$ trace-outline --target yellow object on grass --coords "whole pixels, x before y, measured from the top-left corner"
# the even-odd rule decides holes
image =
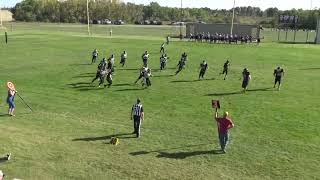
[[[120,143],[118,138],[114,137],[112,137],[110,141],[110,144],[114,145],[118,145]]]

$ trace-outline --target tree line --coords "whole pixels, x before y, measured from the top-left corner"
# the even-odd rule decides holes
[[[155,2],[152,2],[147,6],[131,3],[122,3],[115,0],[112,1],[108,0],[91,0],[89,3],[89,11],[91,20],[111,19],[114,20],[120,19],[128,23],[140,22],[144,20],[152,20],[170,22],[182,21],[187,22],[192,22],[203,21],[209,23],[231,23],[232,9],[189,8],[179,9],[181,8],[164,7]],[[14,18],[19,21],[35,22],[33,21],[44,22],[81,23],[87,22],[86,7],[86,0],[65,0],[61,1],[55,0],[24,0],[21,2],[16,4],[11,10],[14,14]],[[280,14],[299,16],[298,28],[307,29],[316,29],[317,18],[320,16],[320,9],[309,10],[295,9],[283,11],[276,8],[269,8],[263,11],[258,7],[235,7],[235,23],[260,24],[264,26],[275,28],[278,27],[278,18]]]

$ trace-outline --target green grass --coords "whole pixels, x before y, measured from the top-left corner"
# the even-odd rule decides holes
[[[164,28],[147,29],[128,26],[118,27],[120,34],[114,29],[114,38],[105,38],[102,33],[89,38],[75,25],[61,25],[43,24],[38,28],[32,24],[21,24],[21,29],[17,25],[10,34],[9,44],[5,45],[1,38],[0,53],[1,72],[1,113],[6,114],[6,93],[5,82],[11,79],[16,85],[17,89],[35,111],[31,113],[22,103],[20,99],[16,99],[17,106],[16,117],[0,116],[0,155],[11,151],[14,157],[8,162],[0,162],[0,169],[6,173],[9,179],[15,178],[38,180],[65,179],[247,179],[317,179],[320,175],[318,170],[320,157],[318,150],[320,143],[319,124],[320,83],[319,78],[320,64],[318,60],[320,47],[315,45],[296,45],[265,43],[260,46],[250,45],[214,45],[174,41],[167,48],[170,58],[167,71],[159,72],[159,48],[164,38],[157,35],[159,31],[164,35],[172,30]],[[117,68],[113,86],[109,89],[87,88],[86,84],[70,85],[90,82],[96,70],[96,65],[86,65],[90,60],[91,51],[95,48],[99,48],[102,57],[115,53],[118,63],[120,53],[125,49],[128,53],[128,62],[125,68]],[[236,126],[231,131],[231,143],[226,155],[216,155],[212,153],[218,147],[216,123],[212,119],[211,99],[219,99],[222,103],[222,110],[228,110]],[[130,109],[137,97],[141,97],[146,113],[146,118],[142,126],[142,138],[121,138],[130,136],[120,136],[120,145],[114,146],[107,144],[108,136],[132,132],[132,122],[129,118]],[[137,77],[141,62],[140,57],[146,48],[151,53],[150,65],[153,70],[152,88],[141,91],[139,86],[131,85]],[[271,89],[263,90],[273,86],[273,69],[279,65],[285,68],[286,74],[281,92]],[[245,94],[239,94],[241,83],[239,79],[243,67],[248,67],[252,74],[253,79],[249,86],[250,91]],[[167,76],[174,73],[174,68],[180,55],[185,51],[190,55],[187,67],[179,76]],[[210,68],[206,75],[209,80],[197,81],[199,63],[204,59],[208,61]],[[226,58],[232,59],[231,72],[226,82],[218,75]]]

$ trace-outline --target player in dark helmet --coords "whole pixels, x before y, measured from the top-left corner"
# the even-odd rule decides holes
[[[243,92],[246,92],[248,86],[251,79],[251,75],[248,69],[246,68],[245,68],[242,73],[243,79],[242,84]]]
[[[206,61],[204,59],[203,61],[200,65],[199,80],[204,78],[204,76],[208,68],[208,65]]]
[[[278,83],[278,90],[280,90],[281,82],[281,80],[284,75],[284,71],[281,67],[277,67],[274,71],[273,76],[274,74],[275,79],[274,84],[274,89]]]
[[[101,77],[101,73],[103,69],[106,69],[107,65],[106,58],[103,58],[101,62],[99,64],[97,68],[96,76],[95,77],[91,82],[92,83],[97,80],[97,79]]]
[[[106,73],[106,79],[108,83],[109,84],[103,86],[106,87],[110,88],[111,84],[112,86],[113,80],[113,70],[112,69],[108,69]]]
[[[160,53],[163,53],[161,54],[165,53],[165,49],[164,46],[165,48],[165,43],[162,43],[160,49]]]
[[[148,50],[147,52],[146,50],[142,56],[143,64],[145,67],[148,66],[149,55]]]
[[[166,69],[165,68],[167,64],[167,60],[168,60],[167,54],[162,54],[160,58],[160,70]]]
[[[151,86],[151,82],[150,77],[152,76],[151,69],[147,67],[143,73],[143,79],[142,86],[146,88],[149,88],[147,87]]]
[[[122,66],[122,68],[125,64],[127,59],[127,53],[125,50],[121,55],[120,63]]]
[[[110,54],[112,55],[108,58],[108,61],[109,59],[113,67],[115,63],[115,58],[114,54]]]
[[[92,52],[92,62],[90,63],[95,63],[98,57],[98,53],[99,54],[97,49],[93,49],[95,50]]]
[[[224,63],[223,68],[223,72],[219,74],[224,74],[225,76],[224,75],[224,80],[226,80],[226,76],[227,77],[230,64],[230,61],[228,60]]]
[[[147,67],[144,67],[144,66],[140,69],[139,76],[137,79],[134,83],[136,84],[140,79],[144,77],[144,73],[147,71]]]
[[[182,55],[181,60],[182,58],[184,62],[185,60],[185,63],[188,59],[188,56],[185,51]]]
[[[176,75],[182,71],[182,68],[183,70],[186,64],[187,58],[188,57],[186,53],[184,52],[181,56],[181,58],[177,65],[178,67],[178,69],[175,74]]]

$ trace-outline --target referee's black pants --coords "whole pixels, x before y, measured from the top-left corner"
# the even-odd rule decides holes
[[[92,63],[95,63],[97,59],[97,56],[92,56]]]
[[[143,74],[141,72],[138,78],[135,82],[136,84],[143,76]]]
[[[202,78],[204,78],[204,76],[206,72],[206,71],[201,70],[199,74],[199,79]]]
[[[147,86],[151,86],[151,83],[150,78],[146,78],[146,84]]]
[[[143,59],[143,66],[146,67],[148,66],[148,59]]]
[[[134,132],[136,135],[136,137],[140,137],[140,133],[141,121],[141,117],[139,116],[134,115],[133,117],[134,119]]]
[[[100,77],[100,71],[97,71],[96,76],[91,82],[92,82],[92,83]]]
[[[166,50],[162,47],[161,46],[160,53],[164,53],[165,51]]]

